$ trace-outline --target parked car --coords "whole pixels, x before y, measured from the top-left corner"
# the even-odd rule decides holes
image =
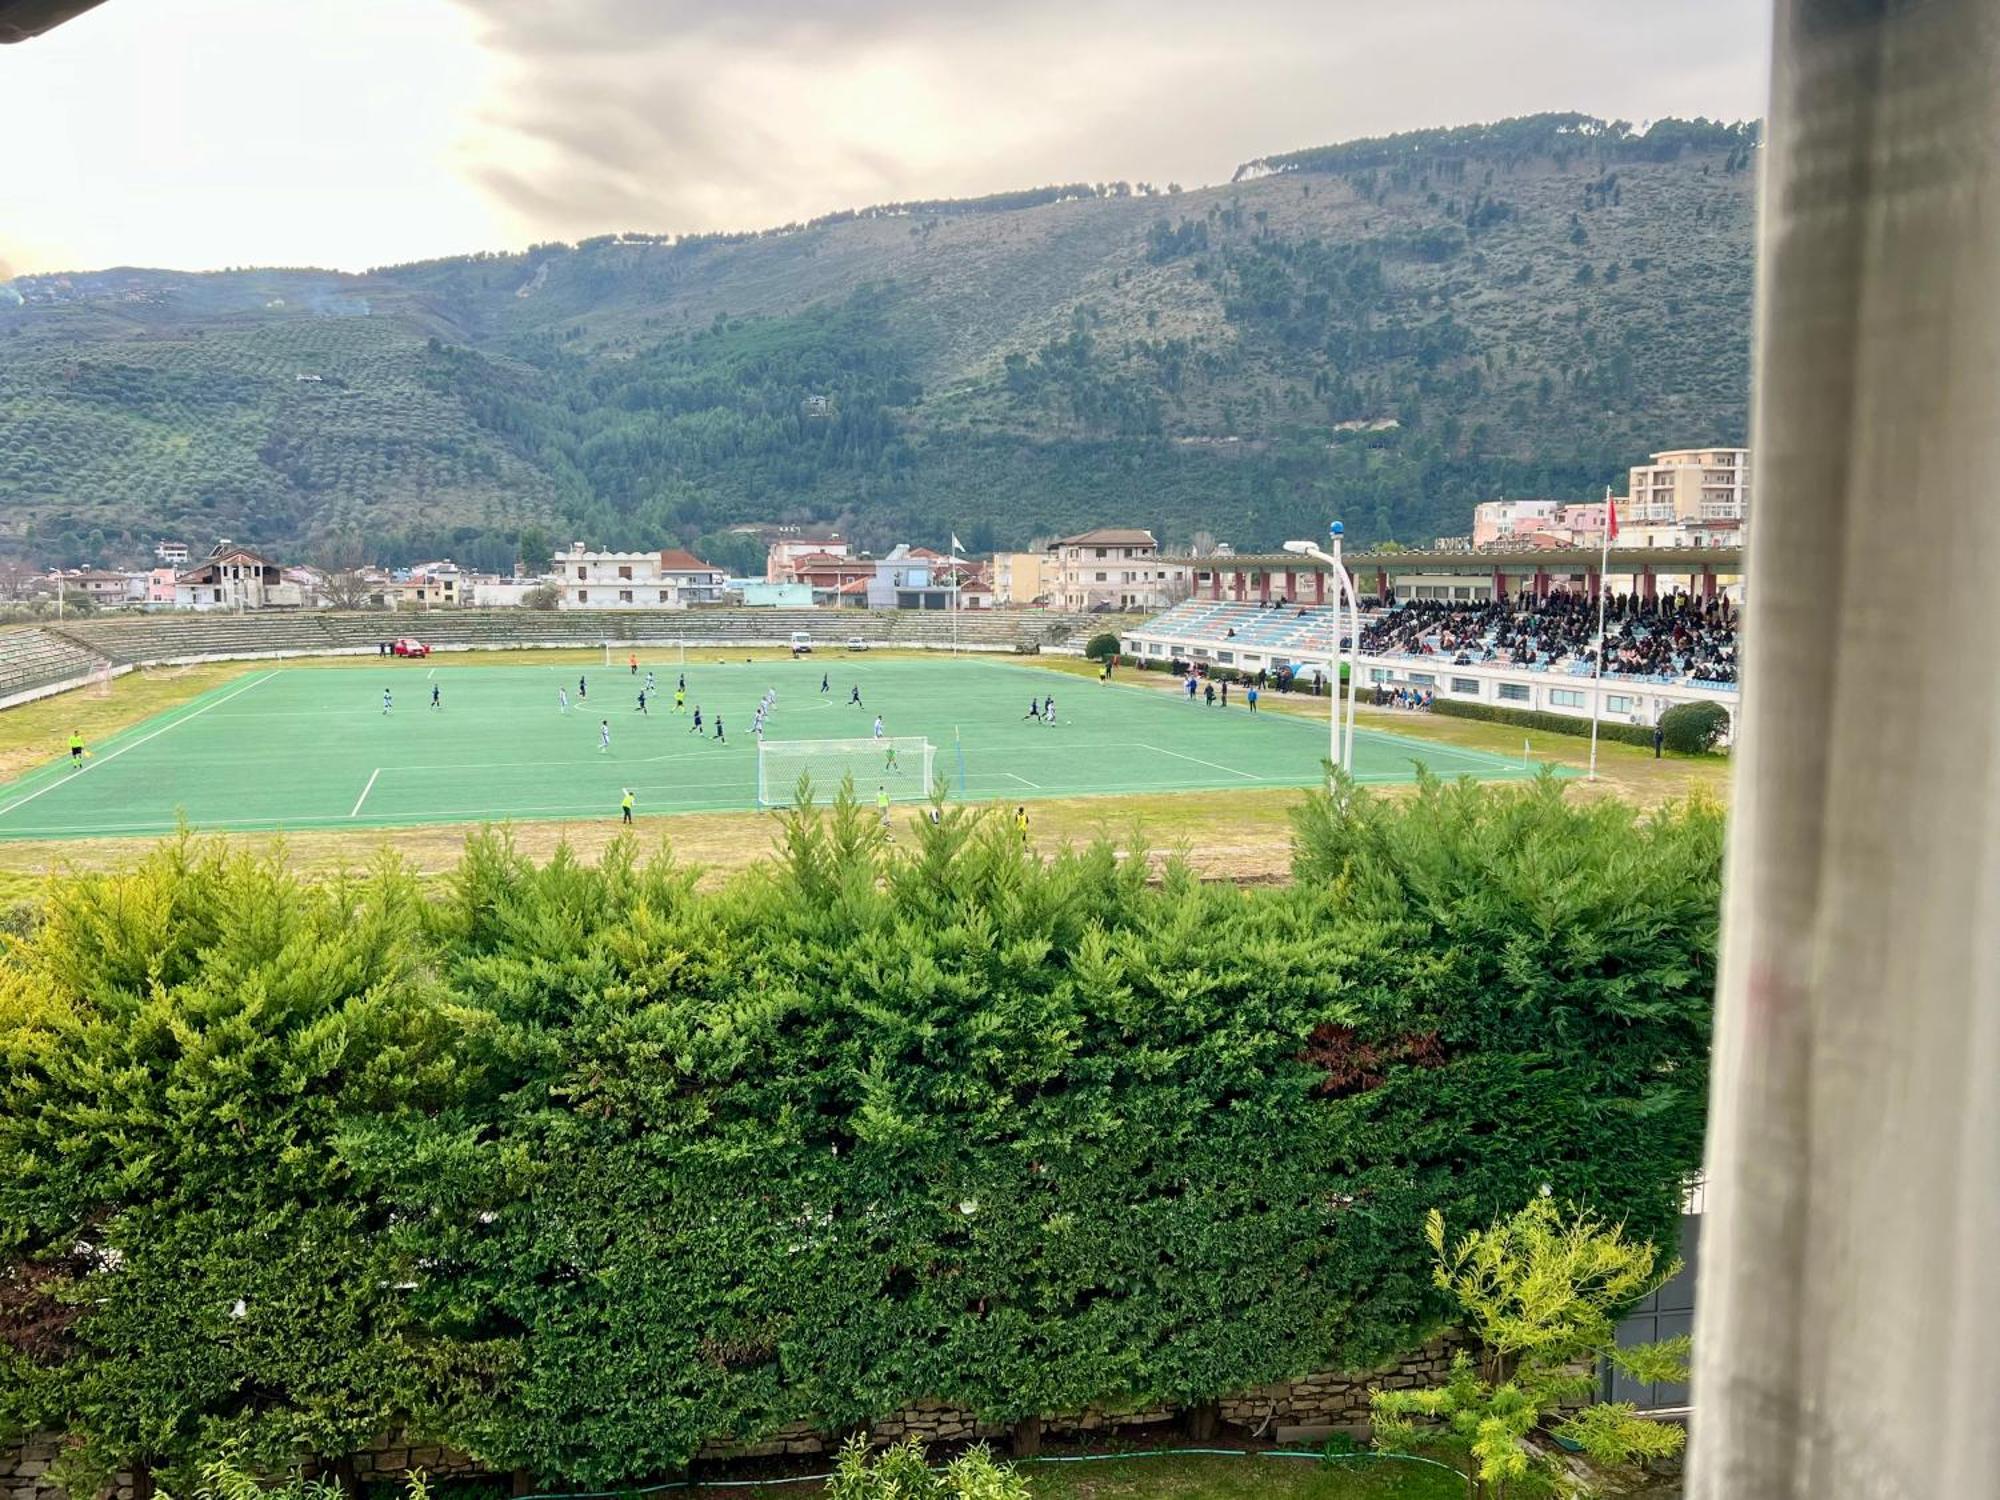
[[[398,638],[393,643],[392,654],[399,657],[418,658],[427,657],[431,652],[431,646],[413,638]]]
[[[869,649],[867,642],[861,637],[848,637],[847,648],[848,652],[861,652]]]
[[[791,653],[795,657],[812,653],[813,647],[812,637],[809,631],[794,631],[791,636]]]

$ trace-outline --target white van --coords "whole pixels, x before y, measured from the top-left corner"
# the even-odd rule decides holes
[[[806,631],[796,631],[791,634],[791,653],[795,657],[812,653],[813,646],[811,633]]]

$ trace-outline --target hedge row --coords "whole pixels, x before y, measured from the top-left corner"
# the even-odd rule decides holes
[[[1465,718],[1560,734],[1590,736],[1590,720],[1562,714],[1511,708],[1438,696],[1432,702],[1431,711],[1440,715]],[[1631,724],[1623,721],[1601,720],[1597,728],[1600,738],[1651,748],[1654,740],[1651,726]]]
[[[564,853],[536,867],[496,834],[479,835],[441,886],[393,864],[317,886],[268,861],[183,839],[129,871],[55,879],[38,925],[0,960],[0,1430],[60,1429],[73,1485],[136,1462],[176,1484],[227,1443],[253,1468],[349,1453],[395,1425],[549,1484],[612,1486],[672,1471],[709,1438],[753,1439],[804,1416],[837,1428],[933,1396],[1005,1421],[1122,1395],[1197,1400],[1321,1367],[1356,1366],[1419,1340],[1441,1316],[1421,1250],[1424,1211],[1481,1223],[1549,1186],[1666,1243],[1700,1152],[1722,833],[1714,809],[1571,805],[1552,780],[1512,790],[1426,784],[1413,799],[1313,796],[1298,813],[1292,886],[1209,885],[1106,846],[1038,858],[1001,823],[953,809],[885,837],[850,799],[788,817],[774,864],[714,888],[622,841],[593,868]]]

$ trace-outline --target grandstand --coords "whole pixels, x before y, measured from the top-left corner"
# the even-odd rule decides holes
[[[810,633],[822,650],[858,638],[873,647],[949,648],[955,637],[962,650],[999,651],[1079,644],[1098,629],[1115,633],[1129,622],[1125,617],[1034,611],[931,612],[758,608],[660,612],[493,609],[450,609],[416,614],[322,612],[300,613],[134,615],[74,622],[59,631],[72,647],[122,665],[324,654],[369,654],[396,636],[413,635],[440,650],[659,644],[713,647],[783,645],[797,632]]]
[[[112,666],[107,657],[60,635],[42,629],[28,628],[0,632],[0,707],[36,699],[106,676]]]
[[[1736,612],[1724,597],[1615,595],[1607,602],[1609,647],[1601,690],[1593,680],[1597,647],[1596,603],[1586,596],[1558,590],[1538,600],[1532,593],[1481,602],[1364,603],[1358,664],[1362,686],[1384,696],[1402,688],[1418,695],[1589,718],[1594,692],[1603,691],[1603,716],[1649,724],[1673,704],[1704,699],[1736,708]],[[1149,663],[1185,662],[1204,670],[1227,669],[1249,675],[1329,676],[1334,658],[1351,654],[1338,609],[1328,606],[1195,599],[1120,633],[1123,653]]]

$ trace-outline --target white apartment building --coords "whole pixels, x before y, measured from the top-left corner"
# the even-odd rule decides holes
[[[1650,464],[1631,467],[1628,500],[1619,504],[1620,525],[1691,525],[1707,522],[1744,522],[1749,510],[1750,452],[1747,448],[1701,448],[1653,453]]]
[[[1162,610],[1188,594],[1190,569],[1186,564],[1161,558],[1157,541],[1149,530],[1102,527],[1058,540],[1054,546],[1056,594],[1063,609],[1077,611],[1105,608],[1124,610]]]
[[[683,549],[637,552],[588,551],[579,542],[554,560],[553,571],[559,583],[560,607],[567,609],[675,609],[721,602],[728,575],[724,569],[707,564]]]

